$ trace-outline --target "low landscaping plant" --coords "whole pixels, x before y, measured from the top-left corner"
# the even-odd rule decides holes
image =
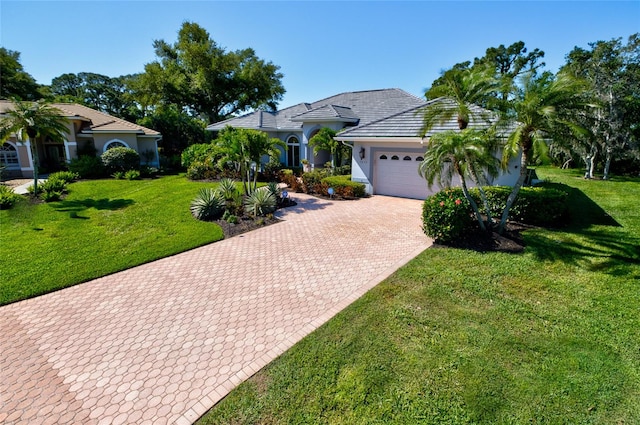
[[[289,187],[291,191],[298,192],[302,192],[302,186],[297,177],[292,169],[283,169],[278,174],[280,182],[285,183]]]
[[[365,196],[365,185],[361,183],[352,181],[350,175],[341,175],[337,176],[326,177],[321,180],[322,195],[328,195],[328,189],[332,187],[334,192],[333,196],[348,199],[359,198]]]
[[[244,204],[246,213],[254,217],[260,216],[264,216],[276,210],[276,199],[269,190],[259,189],[253,192],[247,197],[245,199]]]
[[[9,209],[13,207],[15,203],[19,201],[22,197],[14,192],[13,188],[0,184],[0,210]]]
[[[423,208],[423,230],[426,235],[441,243],[447,243],[461,237],[472,228],[475,222],[471,212],[471,207],[460,188],[444,189],[429,197],[424,201]]]
[[[190,208],[191,213],[196,219],[206,221],[214,220],[220,218],[223,214],[225,210],[225,200],[219,192],[211,188],[201,188],[196,197],[192,202]]]
[[[134,149],[123,147],[115,147],[108,150],[101,155],[102,162],[108,174],[112,174],[118,171],[125,172],[130,170],[139,169],[140,165],[140,155]]]
[[[127,180],[138,180],[141,178],[141,174],[140,171],[136,170],[129,170],[124,173],[124,178]]]
[[[304,173],[301,175],[303,185],[302,187],[304,192],[312,194],[315,193],[322,193],[323,190],[322,185],[322,179],[330,176],[331,172],[330,168],[325,168],[323,169],[318,169],[310,172]]]
[[[80,178],[87,179],[91,179],[103,177],[107,175],[101,158],[92,156],[83,155],[78,158],[72,159],[68,165],[69,172],[70,171],[77,174]]]
[[[59,180],[63,181],[67,184],[76,181],[79,177],[80,176],[76,173],[71,171],[61,171],[59,172],[51,173],[48,178],[50,180]]]

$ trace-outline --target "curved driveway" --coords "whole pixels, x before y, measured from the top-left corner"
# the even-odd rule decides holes
[[[0,423],[160,424],[165,423],[190,424],[238,385],[367,291],[431,244],[421,230],[421,201],[378,196],[354,201],[327,201],[295,193],[298,206],[277,212],[283,222],[50,294],[0,308]]]

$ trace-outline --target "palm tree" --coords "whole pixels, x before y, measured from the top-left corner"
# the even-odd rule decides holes
[[[423,137],[437,124],[442,124],[456,117],[459,130],[464,130],[473,120],[483,120],[488,122],[491,116],[489,111],[477,106],[486,106],[499,87],[499,82],[489,68],[485,69],[478,68],[462,69],[453,68],[445,72],[439,80],[441,83],[428,89],[424,94],[427,99],[445,98],[431,104],[424,111],[421,133]]]
[[[337,133],[337,132],[332,129],[327,127],[322,127],[309,141],[309,145],[313,147],[314,155],[317,155],[320,150],[324,150],[329,151],[333,167],[341,166],[343,161],[347,154],[347,147],[340,142],[334,139]]]
[[[567,73],[561,72],[555,76],[547,71],[539,76],[532,73],[525,74],[521,79],[521,84],[515,90],[515,97],[510,103],[510,109],[507,113],[505,123],[511,126],[512,130],[503,151],[503,166],[513,157],[521,153],[520,168],[520,175],[509,196],[503,211],[498,231],[502,234],[510,210],[527,176],[527,167],[538,147],[546,146],[545,139],[559,132],[564,133],[571,132],[575,134],[584,133],[584,129],[577,124],[576,118],[587,109],[588,105],[585,103],[583,93],[585,87],[583,82]]]
[[[0,140],[4,142],[13,134],[15,134],[19,142],[24,143],[27,139],[30,143],[30,147],[33,160],[34,188],[34,193],[37,193],[39,159],[37,145],[37,141],[47,139],[53,142],[64,143],[65,139],[64,134],[69,132],[67,125],[69,121],[63,116],[61,111],[51,106],[46,102],[42,100],[35,102],[25,102],[14,100],[14,108],[5,112],[6,116],[0,120]]]
[[[450,187],[455,174],[459,177],[464,195],[473,210],[480,227],[483,231],[487,230],[475,201],[468,192],[467,177],[471,179],[481,191],[481,195],[490,225],[492,221],[488,202],[484,192],[481,187],[484,182],[485,172],[494,178],[498,173],[498,160],[487,147],[491,145],[489,141],[492,137],[490,132],[483,130],[466,129],[459,132],[453,131],[447,131],[436,134],[429,139],[427,150],[419,167],[419,174],[427,180],[428,184],[431,188],[436,180],[442,187]]]
[[[268,137],[267,133],[261,131],[249,129],[227,127],[220,132],[218,139],[218,145],[222,147],[224,151],[224,155],[220,162],[234,162],[237,166],[240,172],[245,194],[248,195],[257,189],[257,181],[258,167],[263,156],[268,156],[272,158],[278,158],[280,154],[278,147],[287,148],[286,143],[279,139]],[[253,179],[251,179],[251,172],[253,168],[253,163],[257,166],[253,173]]]

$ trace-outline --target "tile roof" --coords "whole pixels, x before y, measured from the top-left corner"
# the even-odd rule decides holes
[[[270,128],[261,123],[259,116],[262,111],[257,111],[209,125],[206,129],[213,130],[219,130],[228,125],[244,128],[251,128],[264,130],[273,129],[300,129],[303,123],[295,118],[308,113],[308,117],[312,117],[316,120],[330,117],[333,113],[338,114],[333,118],[338,121],[345,120],[354,121],[358,118],[358,124],[363,125],[405,110],[425,104],[424,100],[397,88],[350,92],[341,93],[312,103],[302,103],[274,112],[270,112],[275,120],[275,127],[272,122]]]
[[[79,104],[71,103],[52,103],[51,106],[61,111],[65,117],[71,120],[80,120],[85,122],[82,128],[82,132],[100,131],[103,132],[135,132],[141,134],[153,136],[160,136],[160,133],[156,131],[127,121],[96,110]],[[0,114],[12,109],[13,102],[4,100],[0,100]]]
[[[329,120],[332,121],[357,122],[359,119],[352,109],[348,107],[333,105],[324,105],[319,107],[297,115],[291,118],[291,121],[296,122],[325,121]]]
[[[423,116],[426,108],[436,103],[445,102],[450,102],[444,98],[439,98],[430,101],[423,105],[406,110],[370,123],[346,130],[338,134],[337,139],[342,140],[347,138],[362,137],[420,137],[420,133],[423,125]],[[427,134],[427,136],[444,131],[451,130],[458,130],[458,123],[454,116],[451,120],[441,123],[437,123]],[[479,114],[485,114],[490,112],[478,106],[472,106],[472,109]],[[470,127],[481,127],[485,125],[480,120],[470,122]],[[495,121],[496,117],[492,117],[491,121]],[[453,108],[453,103],[450,103]]]

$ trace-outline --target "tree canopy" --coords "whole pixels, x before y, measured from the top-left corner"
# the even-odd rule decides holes
[[[2,80],[0,86],[0,98],[4,99],[13,98],[24,100],[36,100],[42,97],[39,91],[39,86],[31,75],[25,71],[20,62],[20,52],[9,50],[0,46],[0,75]]]
[[[138,99],[144,107],[162,104],[176,104],[187,113],[204,118],[210,123],[220,121],[232,115],[254,108],[275,109],[285,92],[281,80],[283,76],[279,71],[280,67],[257,57],[255,51],[250,48],[228,51],[218,45],[204,28],[193,22],[184,22],[178,33],[178,40],[173,45],[163,40],[156,40],[153,45],[158,59],[145,65],[145,72],[141,74],[136,84]]]

